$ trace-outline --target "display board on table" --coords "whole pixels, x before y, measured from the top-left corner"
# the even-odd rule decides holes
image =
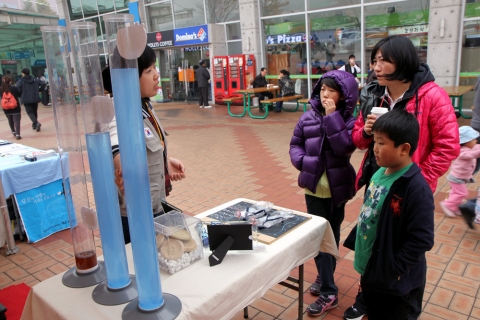
[[[269,228],[259,229],[258,232],[258,241],[266,244],[270,244],[310,219],[310,215],[297,212],[293,212],[294,217],[286,220]],[[240,201],[228,207],[213,213],[202,219],[202,221],[207,223],[211,222],[232,223],[243,221],[245,221],[241,218],[234,217],[236,212],[245,210],[253,205],[251,202]],[[266,212],[267,213],[278,210],[273,207]]]
[[[34,243],[39,241],[58,231],[70,228],[69,215],[68,215],[66,202],[62,180],[60,179],[48,184],[40,186],[36,188],[15,194],[16,202],[17,202],[20,216],[25,227],[25,231],[29,242]],[[76,225],[76,220],[71,223]]]

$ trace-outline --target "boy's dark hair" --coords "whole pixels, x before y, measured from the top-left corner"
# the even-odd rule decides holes
[[[352,55],[349,55],[348,59],[354,58],[355,60],[355,55],[351,54]]]
[[[287,70],[283,69],[279,71],[281,72],[279,73],[281,73],[286,76],[289,76],[290,74]]]
[[[141,56],[137,60],[138,70],[139,74],[139,78],[140,78],[144,70],[152,65],[156,61],[156,57],[155,53],[153,49],[147,45],[144,51]],[[110,71],[109,65],[102,71],[102,77],[104,89],[105,90],[110,93],[113,93],[112,86]],[[116,47],[113,57],[110,59],[121,59],[122,62],[127,61],[122,58],[118,58],[119,56],[118,50]]]
[[[23,68],[21,71],[22,73],[26,75],[30,75],[30,70],[27,68]]]
[[[419,125],[417,120],[414,115],[402,109],[395,109],[384,114],[375,121],[372,127],[372,132],[383,133],[387,135],[389,139],[393,141],[395,147],[399,147],[402,144],[409,143],[411,147],[409,154],[411,157],[417,148],[419,137]]]
[[[262,67],[261,70],[261,72],[267,69],[266,67]]]
[[[319,88],[320,90],[323,84],[324,85],[333,89],[339,92],[341,97],[343,97],[343,92],[339,85],[337,84],[333,78],[323,77],[325,78],[322,78]]]
[[[386,80],[398,80],[406,83],[413,80],[415,74],[418,72],[420,64],[419,58],[414,46],[410,39],[406,37],[397,35],[391,35],[380,40],[374,47],[371,54],[371,63],[375,60],[378,51],[381,51],[382,56],[385,61],[395,64],[396,70],[391,74],[384,75]]]
[[[145,69],[149,68],[156,60],[156,56],[155,52],[151,47],[147,46],[142,54],[137,60],[139,76],[140,77]]]

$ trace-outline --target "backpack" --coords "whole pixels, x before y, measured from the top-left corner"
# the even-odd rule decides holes
[[[2,96],[1,103],[1,105],[4,110],[8,110],[13,109],[17,107],[17,102],[15,98],[10,92],[6,93],[4,92]]]
[[[331,43],[328,43],[326,47],[326,54],[334,56],[335,54],[335,44]]]

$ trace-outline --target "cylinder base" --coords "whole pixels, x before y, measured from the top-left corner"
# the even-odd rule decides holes
[[[136,279],[134,275],[130,275],[130,283],[123,288],[119,289],[109,289],[107,282],[103,282],[98,285],[97,286],[92,293],[92,299],[97,303],[103,305],[110,305],[110,306],[122,304],[130,301],[138,297],[138,293],[136,283]]]
[[[66,272],[62,278],[62,282],[65,286],[73,288],[83,288],[92,286],[100,283],[106,280],[106,273],[105,266],[103,261],[98,261],[98,268],[94,271],[90,273],[82,274],[77,272],[75,266]]]
[[[173,295],[167,293],[163,293],[164,303],[160,308],[150,311],[145,311],[140,309],[138,305],[138,299],[131,301],[125,308],[122,313],[122,319],[125,320],[166,320],[172,320],[178,317],[182,309],[182,305],[180,299]]]

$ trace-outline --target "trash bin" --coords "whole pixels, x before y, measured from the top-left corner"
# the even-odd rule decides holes
[[[257,97],[253,97],[252,100],[252,104],[254,107],[258,107],[259,105],[259,98]]]

